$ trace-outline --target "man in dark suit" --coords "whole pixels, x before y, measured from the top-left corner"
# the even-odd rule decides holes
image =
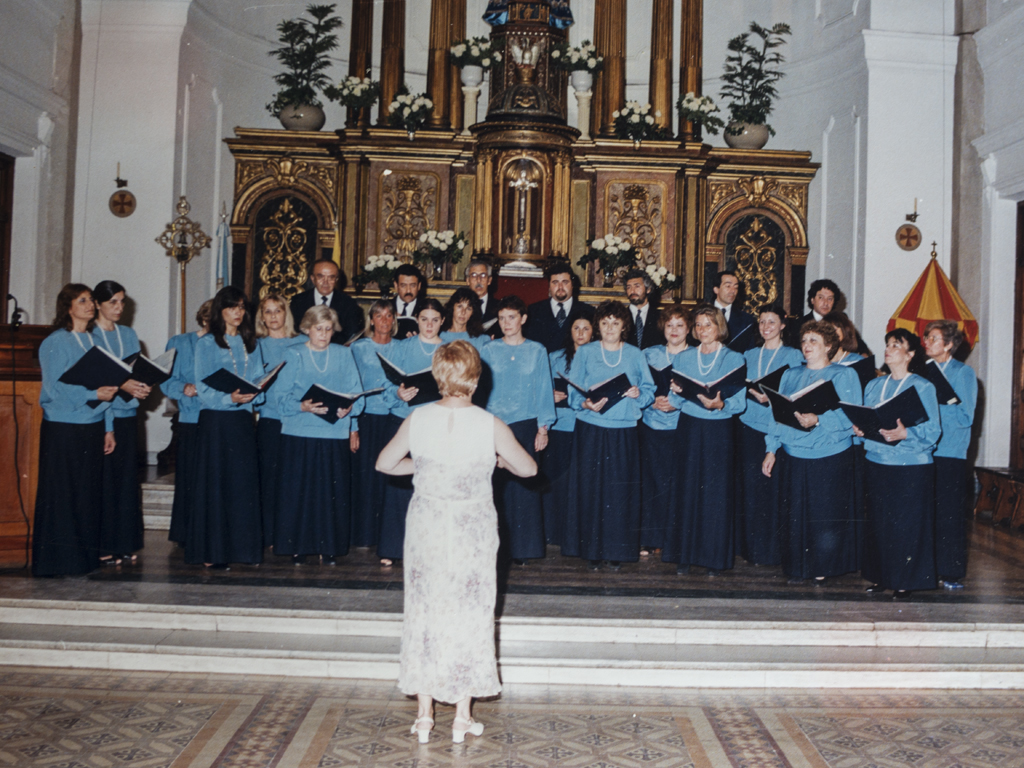
[[[424,280],[420,271],[417,267],[411,264],[404,264],[394,271],[394,286],[396,297],[394,304],[397,323],[395,338],[402,339],[418,334],[418,323],[415,316],[416,305],[424,284]]]
[[[294,327],[298,329],[305,312],[315,305],[325,305],[336,311],[342,330],[332,335],[332,343],[343,344],[365,327],[364,314],[354,299],[344,293],[344,276],[334,262],[328,259],[321,259],[314,262],[312,276],[313,287],[291,298],[290,306],[294,321]]]
[[[497,318],[498,302],[489,294],[493,281],[492,266],[489,260],[483,257],[474,257],[469,263],[466,270],[466,281],[468,286],[479,299],[482,315],[482,319],[484,323]]]
[[[799,349],[801,340],[800,335],[802,326],[807,322],[821,320],[832,312],[845,310],[845,296],[837,284],[828,279],[820,279],[812,282],[808,290],[807,303],[811,311],[798,319],[787,324],[785,335],[785,343]],[[861,336],[857,331],[857,353],[867,356],[870,351]]]
[[[754,316],[741,310],[738,306],[733,306],[739,294],[739,282],[734,272],[725,269],[717,274],[717,284],[712,288],[715,295],[714,306],[721,310],[725,316],[729,332],[728,347],[733,350],[742,353],[758,344],[757,322]]]
[[[658,310],[651,301],[653,285],[651,278],[644,270],[632,269],[625,274],[625,292],[630,304],[630,314],[634,325],[626,332],[626,342],[643,349],[665,342],[662,333],[658,327]]]
[[[534,303],[528,309],[528,315],[523,334],[529,339],[543,344],[550,353],[564,347],[567,334],[576,318],[583,317],[592,321],[594,311],[592,307],[581,302],[575,298],[577,283],[567,260],[554,261],[545,268],[544,275],[548,282],[549,299]]]

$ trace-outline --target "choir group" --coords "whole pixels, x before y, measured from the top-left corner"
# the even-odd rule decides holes
[[[161,391],[178,403],[175,492],[169,539],[183,545],[185,562],[215,568],[261,561],[266,547],[300,565],[312,556],[329,565],[355,547],[374,547],[385,568],[402,558],[411,480],[377,472],[377,457],[412,411],[439,396],[423,375],[440,345],[460,338],[471,342],[485,365],[474,401],[505,422],[542,470],[527,480],[496,468],[493,481],[502,551],[519,566],[542,557],[551,543],[595,570],[658,555],[683,575],[698,567],[711,577],[733,567],[736,554],[752,564],[780,567],[791,583],[825,584],[827,578],[860,571],[874,593],[961,587],[966,562],[965,509],[969,481],[967,457],[977,393],[974,371],[953,357],[963,338],[954,321],[934,321],[919,337],[901,328],[887,334],[882,372],[857,351],[863,345],[845,313],[829,311],[839,288],[827,280],[811,285],[810,312],[793,332],[780,306],[762,307],[739,345],[731,273],[719,274],[716,305],[654,307],[646,301],[650,278],[640,271],[626,276],[629,305],[610,300],[592,308],[574,299],[572,274],[565,264],[548,268],[549,299],[527,307],[518,297],[488,298],[489,272],[477,261],[446,304],[417,295],[410,274],[396,301],[376,300],[369,308],[366,327],[354,342],[346,334],[362,321],[334,290],[338,273],[332,262],[316,262],[313,291],[289,301],[272,293],[253,312],[243,291],[225,287],[196,314],[199,330],[170,339],[176,358]],[[126,289],[106,280],[94,288],[72,283],[60,292],[53,332],[41,346],[43,421],[32,568],[37,576],[85,573],[101,564],[132,561],[143,544],[136,460],[136,410],[151,388],[136,379],[90,391],[60,379],[94,345],[123,360],[141,349],[134,331],[120,323]],[[849,417],[845,404],[879,406],[913,388],[919,398],[919,418],[879,428]],[[779,401],[812,392],[827,381],[844,405],[778,417]],[[227,372],[255,386],[217,386]]]

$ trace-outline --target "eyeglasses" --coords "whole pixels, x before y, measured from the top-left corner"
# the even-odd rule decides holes
[[[485,278],[489,275],[485,272],[472,272],[467,275],[468,278]]]

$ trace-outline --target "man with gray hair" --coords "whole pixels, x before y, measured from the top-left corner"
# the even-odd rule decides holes
[[[658,326],[656,309],[650,300],[653,289],[653,282],[648,274],[643,270],[634,268],[627,272],[624,279],[625,292],[630,304],[630,313],[633,320],[633,328],[627,331],[625,337],[627,342],[642,349],[657,345],[663,342]]]
[[[474,256],[469,262],[465,273],[467,285],[479,299],[482,316],[482,321],[487,329],[490,330],[489,322],[497,318],[497,302],[491,302],[490,290],[493,280],[491,261],[484,256]]]

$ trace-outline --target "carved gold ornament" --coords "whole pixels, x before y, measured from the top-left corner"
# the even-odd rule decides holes
[[[436,181],[434,177],[418,177],[414,175],[404,175],[394,180],[389,176],[384,182],[382,194],[382,205],[383,231],[381,253],[410,258],[418,243],[419,236],[425,231],[431,229],[435,211]]]
[[[308,231],[300,225],[301,221],[292,206],[290,198],[285,197],[280,206],[261,233],[265,250],[260,268],[260,279],[263,284],[259,294],[261,299],[270,293],[278,293],[289,299],[301,291],[308,279],[307,260],[305,249],[308,237]]]
[[[715,209],[724,201],[734,194],[735,188],[733,182],[729,181],[713,181],[709,183],[710,209]]]
[[[271,159],[266,162],[266,169],[273,177],[276,183],[280,186],[293,186],[301,175],[302,175],[309,169],[309,164],[305,161],[297,161],[288,157],[284,157],[279,159]]]
[[[769,245],[772,237],[764,230],[760,216],[754,218],[746,232],[740,236],[740,242],[735,249],[736,269],[737,277],[745,286],[747,295],[746,304],[749,308],[774,304],[778,297],[778,285],[775,271],[777,256],[775,248]]]
[[[628,184],[619,192],[613,187],[610,191],[609,221],[612,234],[630,241],[637,250],[639,263],[645,265],[658,263],[661,249],[660,232],[662,219],[661,196],[641,184]]]
[[[751,205],[755,207],[763,207],[768,198],[769,194],[777,187],[779,182],[775,179],[770,179],[763,176],[753,176],[746,179],[741,179],[737,181],[737,185],[747,198]]]

